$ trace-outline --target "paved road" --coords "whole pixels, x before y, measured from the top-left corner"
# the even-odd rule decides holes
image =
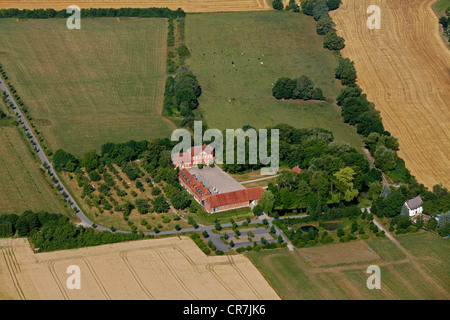
[[[93,227],[94,223],[87,218],[60,180],[50,161],[49,160],[42,149],[31,128],[27,120],[23,115],[12,96],[5,82],[0,77],[0,89],[6,93],[8,102],[13,104],[12,108],[21,124],[29,136],[30,143],[34,146],[36,153],[43,164],[47,164],[49,173],[51,177],[55,177],[56,181],[55,184],[60,186],[59,191],[62,195],[64,193],[66,194],[65,198],[80,220],[82,225],[86,227]],[[179,234],[187,232],[200,231],[200,232],[207,231],[211,236],[219,250],[228,251],[228,247],[221,241],[219,236],[217,240],[212,231],[214,227],[213,225],[209,226],[200,226],[196,229],[192,227],[179,230],[162,231],[158,233],[152,232],[144,232],[144,235],[170,235]],[[258,220],[253,220],[248,224],[250,225],[261,223],[264,218],[267,218],[270,228],[273,224],[271,222],[275,219],[265,216]],[[277,233],[282,235],[284,242],[290,243],[286,236],[275,226]],[[110,231],[110,229],[102,226],[95,225],[95,229],[103,231]],[[295,218],[306,217],[306,215],[299,215],[301,216],[286,217],[282,217],[279,219],[288,218]],[[131,233],[131,231],[116,230],[115,233]],[[222,224],[223,228],[231,227],[232,223]],[[243,221],[236,224],[241,225],[245,222]]]
[[[66,196],[66,200],[70,206],[76,213],[81,222],[84,226],[91,227],[94,223],[88,219],[77,205],[74,200],[61,182],[53,167],[41,147],[38,140],[35,136],[27,120],[23,115],[12,96],[5,82],[0,77],[0,89],[7,94],[8,105],[13,104],[12,108],[15,113],[17,118],[20,122],[21,126],[24,128],[25,132],[29,133],[29,138],[28,138],[35,149],[36,153],[43,164],[47,163],[50,176],[56,179],[55,185],[59,184],[60,188],[59,191],[61,194],[65,192]],[[103,227],[98,227],[98,229],[103,230],[110,230]]]
[[[241,184],[245,184],[261,181],[275,178],[279,176],[279,174],[275,175],[274,175],[267,177],[251,180],[240,182]]]

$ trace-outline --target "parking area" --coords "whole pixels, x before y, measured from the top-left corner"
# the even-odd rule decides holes
[[[233,178],[223,171],[220,167],[216,166],[212,167],[206,166],[201,169],[194,167],[187,169],[191,174],[195,174],[198,180],[202,181],[212,194],[223,193],[235,191],[245,189],[245,187],[238,182]]]

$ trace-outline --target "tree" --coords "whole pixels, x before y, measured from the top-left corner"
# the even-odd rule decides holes
[[[55,153],[52,160],[55,170],[59,172],[63,170],[69,171],[70,172],[74,172],[77,167],[78,167],[79,163],[78,159],[74,156],[72,154],[68,153],[61,149],[60,149],[55,152]]]
[[[272,3],[273,9],[278,10],[283,10],[284,6],[281,0],[273,0]]]
[[[317,21],[321,18],[327,15],[328,15],[329,8],[328,7],[326,4],[318,4],[320,5],[316,5],[313,10],[313,16],[316,21]]]
[[[352,61],[348,58],[339,58],[339,63],[335,70],[335,75],[337,79],[340,79],[343,85],[347,85],[355,83],[357,77],[356,70],[354,66],[354,62]]]
[[[447,18],[443,16],[439,18],[439,22],[443,27],[444,29],[448,27],[448,20],[449,22],[448,18]]]
[[[343,193],[344,193],[344,200],[348,202],[352,200],[359,194],[358,190],[354,188],[353,180],[354,180],[355,171],[350,167],[346,167],[333,174],[336,178],[338,183],[336,185],[339,191]]]
[[[329,15],[325,15],[318,20],[316,24],[316,30],[317,34],[322,35],[324,35],[331,31],[334,31],[335,24],[332,20]]]
[[[298,12],[300,11],[300,7],[296,2],[295,0],[290,0],[289,2],[289,6],[290,10],[292,10],[294,12]]]
[[[209,236],[208,232],[206,230],[202,232],[202,234],[204,238],[208,238]]]
[[[325,34],[323,42],[325,48],[326,48],[330,50],[340,50],[344,48],[345,46],[345,39],[337,35],[335,31],[331,31],[326,34]]]
[[[341,1],[342,0],[327,0],[327,5],[330,11],[338,9],[340,5]]]
[[[218,222],[216,222],[215,225],[215,229],[218,231],[220,231],[222,228],[220,223]]]
[[[176,194],[170,199],[172,204],[174,207],[175,208],[181,210],[186,208],[190,206],[191,201],[184,193],[180,192]]]
[[[23,215],[21,215],[17,220],[15,227],[15,228],[17,231],[19,237],[23,237],[28,235],[29,231],[30,231],[28,222],[27,221],[25,216]]]
[[[91,181],[99,181],[101,178],[100,174],[95,170],[88,173],[88,174]]]
[[[289,99],[293,98],[293,92],[296,86],[296,81],[289,78],[283,77],[284,78],[279,78],[272,89],[272,93],[275,98],[278,99]]]
[[[357,222],[355,221],[354,220],[351,226],[351,233],[355,233],[358,229],[359,227]]]
[[[187,104],[190,110],[195,110],[198,106],[198,101],[194,91],[190,88],[186,89],[182,89],[177,92],[175,97],[178,108],[179,109],[182,102],[187,102]]]
[[[161,194],[152,201],[153,207],[155,212],[160,213],[164,212],[168,212],[169,208],[169,205],[166,200],[164,196]]]
[[[91,150],[93,151],[86,152],[83,156],[81,160],[81,164],[84,168],[85,166],[86,171],[89,172],[97,169],[99,165],[99,157],[96,151],[95,150]]]
[[[148,203],[148,200],[144,199],[136,199],[135,203],[138,211],[141,214],[145,214],[149,212],[150,207]]]
[[[337,236],[340,238],[345,235],[345,233],[343,229],[341,228],[340,227],[337,231]]]
[[[381,145],[377,147],[375,152],[374,155],[375,161],[375,165],[383,171],[386,172],[395,169],[395,155],[396,157],[395,151],[392,150],[387,148],[386,147]]]
[[[264,212],[269,214],[272,213],[272,209],[273,211],[275,197],[274,196],[270,190],[265,190],[262,195],[260,201],[259,199],[258,204],[262,210]]]
[[[186,89],[192,89],[194,92],[197,98],[202,94],[202,90],[197,78],[192,72],[188,71],[180,73],[179,73],[175,76],[174,85],[174,92],[178,92],[179,90]]]
[[[426,223],[426,227],[431,230],[436,230],[437,226],[437,221],[435,219],[431,219]]]
[[[325,100],[325,95],[324,97],[323,92],[321,88],[317,87],[316,89],[315,87],[314,93],[312,99],[319,100]]]
[[[357,86],[356,84],[352,84],[343,88],[340,93],[336,100],[338,105],[342,105],[343,102],[346,98],[355,97],[355,98],[361,96],[362,92],[362,89]]]
[[[176,49],[179,56],[183,57],[186,56],[190,55],[190,53],[187,47],[185,47],[187,46],[183,44],[181,45]]]
[[[303,75],[297,79],[296,87],[293,92],[293,97],[301,99],[308,100],[312,99],[312,98],[314,94],[314,84],[312,80],[308,77]]]

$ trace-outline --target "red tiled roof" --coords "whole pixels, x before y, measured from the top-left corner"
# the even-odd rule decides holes
[[[197,156],[203,151],[207,153],[208,154],[212,154],[213,150],[213,148],[209,145],[205,145],[201,146],[197,146],[193,147],[188,151],[191,155],[192,156]]]
[[[211,208],[232,204],[249,201],[255,200],[259,200],[264,190],[262,187],[256,187],[254,188],[244,189],[236,191],[218,194],[209,196],[206,200],[209,204]]]
[[[185,169],[184,169],[179,172],[179,179],[184,182],[187,187],[194,193],[197,198],[202,200],[203,199],[211,194],[207,188],[194,176],[196,175],[192,175]]]
[[[290,170],[292,171],[290,172],[301,173],[302,170],[297,166],[296,166]]]
[[[191,157],[189,154],[185,153],[181,153],[173,156],[173,162],[175,166],[181,166],[181,164],[186,163],[190,163],[191,161]]]

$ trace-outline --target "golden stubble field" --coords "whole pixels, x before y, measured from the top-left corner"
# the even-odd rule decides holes
[[[71,250],[37,254],[33,253],[27,240],[23,238],[17,239],[0,239],[0,299],[55,299],[59,300],[148,299],[209,299],[213,300],[226,299],[280,299],[253,264],[244,255],[207,257],[188,237],[145,240]],[[67,268],[72,265],[79,266],[81,273],[81,289],[67,289],[67,279],[71,276],[67,272]]]
[[[81,8],[111,8],[134,7],[167,7],[173,10],[181,8],[186,12],[211,12],[246,11],[272,10],[271,6],[266,2],[269,0],[191,0],[187,1],[177,0],[99,0],[95,1],[89,0],[80,0],[75,3]],[[0,8],[17,8],[21,9],[52,8],[58,10],[65,9],[69,6],[74,4],[74,1],[60,0],[50,0],[46,1],[40,0],[2,0],[0,4]]]
[[[420,182],[430,187],[439,182],[450,188],[450,112],[450,52],[440,37],[438,20],[431,6],[436,0],[343,0],[340,9],[330,13],[337,26],[338,34],[346,38],[346,47],[342,51],[343,56],[348,57],[354,61],[358,74],[358,83],[380,111],[386,129],[399,138],[400,146],[399,154],[405,161],[407,166]],[[378,5],[381,10],[381,30],[369,30],[366,25],[367,18],[371,15],[365,12],[370,5]]]

